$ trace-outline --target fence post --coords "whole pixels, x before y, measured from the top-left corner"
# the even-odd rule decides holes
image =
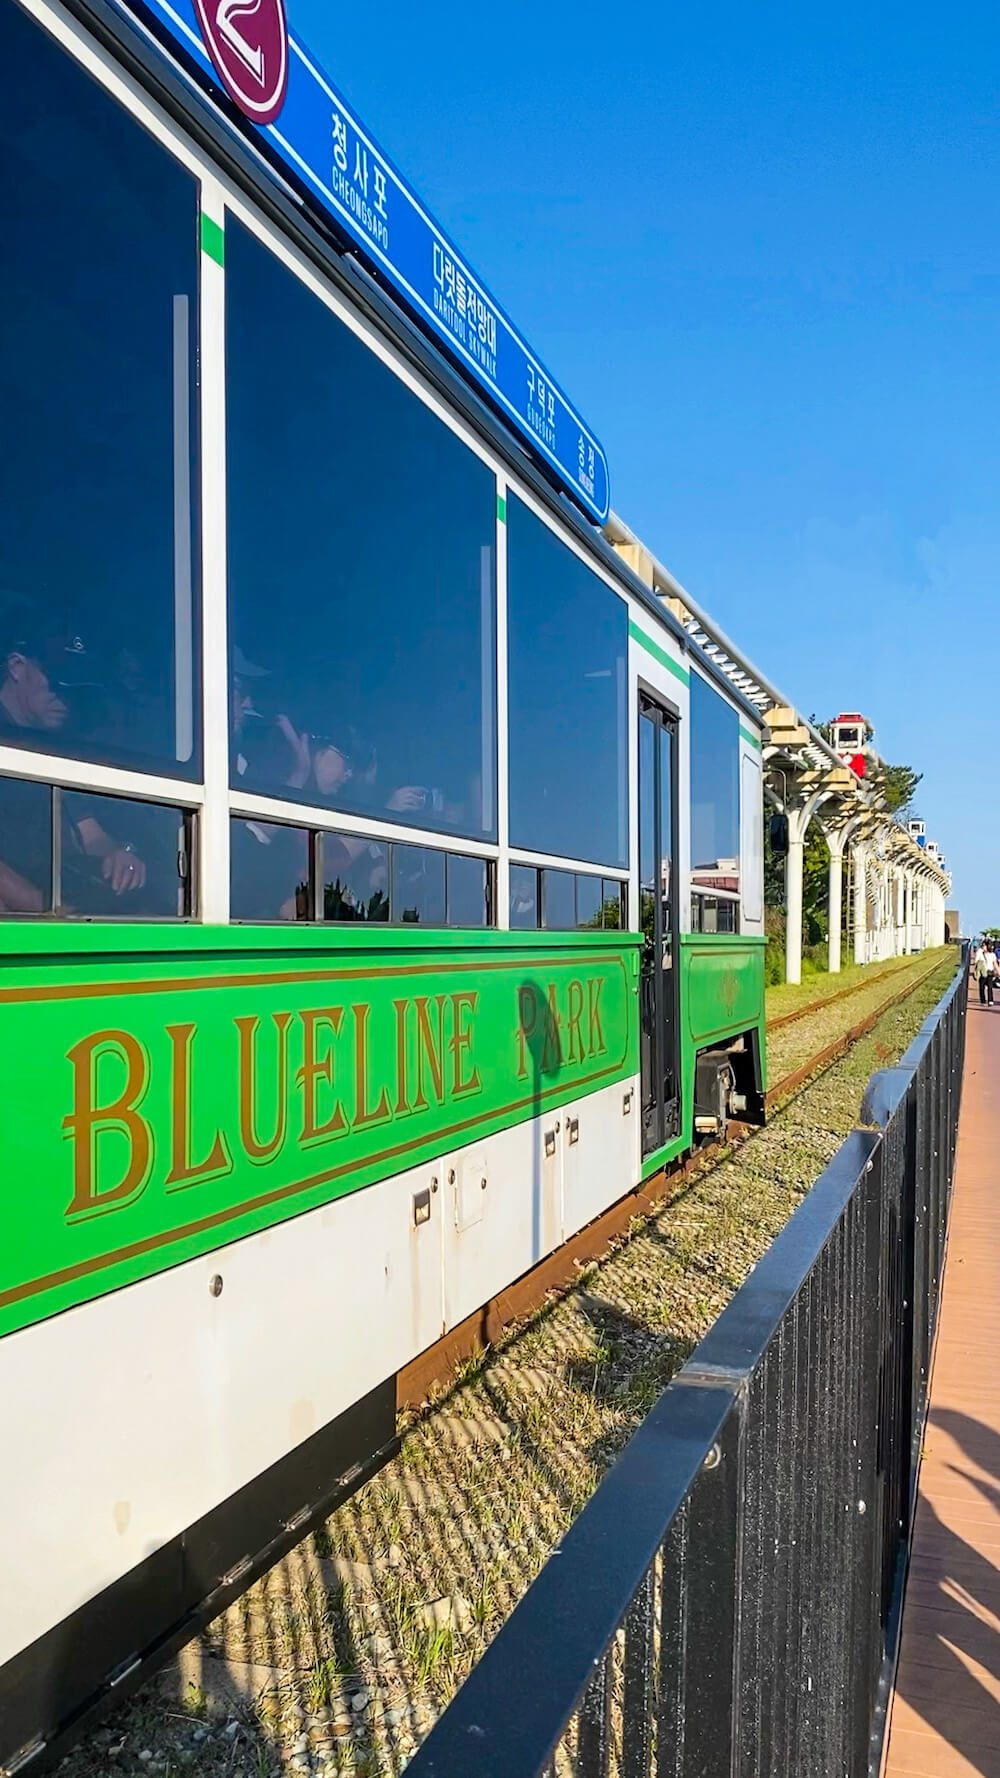
[[[661,1700],[656,1778],[733,1778],[738,1769],[738,1713],[739,1585],[743,1487],[742,1460],[744,1405],[741,1396],[730,1412],[693,1485],[684,1508],[665,1543],[663,1557],[663,1611],[661,1645]]]

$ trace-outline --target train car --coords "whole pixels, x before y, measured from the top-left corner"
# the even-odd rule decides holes
[[[494,362],[519,336],[323,76],[278,3],[0,0],[6,224],[0,350],[7,427],[0,606],[0,1033],[5,1075],[0,1154],[0,1767],[38,1770],[93,1711],[165,1656],[377,1464],[392,1442],[398,1371],[627,1192],[726,1122],[763,1114],[762,722],[602,537],[601,451],[581,423],[564,451],[566,401],[531,353],[521,409]],[[429,229],[426,300],[402,271],[404,224]],[[322,113],[322,178],[302,144],[307,101]]]

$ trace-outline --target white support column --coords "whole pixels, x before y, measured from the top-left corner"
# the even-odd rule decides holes
[[[854,960],[857,965],[863,965],[867,960],[867,846],[862,840],[852,845],[853,886]]]
[[[830,973],[839,973],[842,965],[843,875],[843,860],[852,830],[856,823],[824,826],[824,832],[829,852],[828,902],[828,968]]]
[[[945,942],[945,893],[937,879],[932,890],[931,945],[936,946]]]
[[[804,840],[801,835],[793,834],[793,817],[790,813],[788,845],[785,870],[786,926],[785,944],[786,952],[786,982],[797,985],[801,980],[802,920]]]
[[[799,984],[801,979],[803,876],[804,846],[809,825],[816,810],[825,799],[826,792],[820,790],[809,796],[807,801],[786,808],[788,827],[788,848],[785,873],[786,905],[786,983]]]
[[[828,887],[828,968],[830,973],[839,973],[841,968],[842,879],[843,875],[843,847],[830,844]]]
[[[908,955],[913,950],[913,874],[911,869],[907,867],[904,878],[904,913],[905,950]]]

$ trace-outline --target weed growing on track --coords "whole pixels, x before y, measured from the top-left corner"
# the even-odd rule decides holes
[[[263,1778],[282,1772],[386,1778],[399,1772],[658,1395],[751,1269],[855,1122],[869,1076],[901,1053],[950,980],[955,956],[950,952],[909,1000],[894,1008],[828,1072],[799,1092],[752,1141],[705,1162],[651,1218],[639,1221],[605,1260],[582,1266],[573,1292],[537,1314],[487,1357],[471,1360],[431,1413],[413,1417],[398,1458],[257,1584],[185,1651],[178,1668],[148,1686],[64,1761],[64,1778],[108,1778],[108,1773]],[[868,1007],[864,991],[815,1016],[828,1021],[818,1037],[811,1018],[787,1029],[802,1061],[900,985],[883,981]],[[778,1041],[772,1046],[772,1079],[797,1066]]]

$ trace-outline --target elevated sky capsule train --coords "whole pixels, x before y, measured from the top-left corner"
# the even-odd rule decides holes
[[[730,1113],[760,1118],[764,1092],[762,722],[600,535],[608,478],[599,444],[447,238],[405,206],[416,201],[270,0],[253,20],[223,6],[0,0],[8,217],[0,359],[18,444],[5,469],[0,721],[0,1020],[6,1082],[0,1141],[0,1397],[7,1457],[0,1482],[0,1765],[38,1770],[88,1711],[163,1656],[377,1462],[394,1435],[395,1376],[414,1357]]]

